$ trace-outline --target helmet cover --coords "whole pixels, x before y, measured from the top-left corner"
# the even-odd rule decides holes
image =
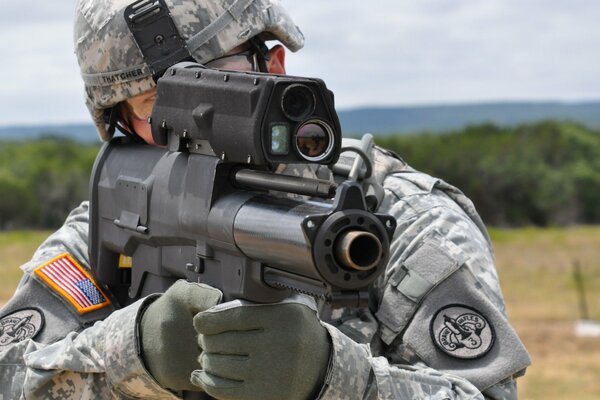
[[[156,86],[151,70],[145,61],[125,20],[124,11],[135,0],[78,0],[74,29],[74,45],[85,86],[85,100],[101,138],[106,141],[111,137],[104,119],[104,111],[129,98],[140,94]],[[264,40],[278,40],[294,53],[304,46],[303,34],[277,0],[164,0],[180,36],[185,40],[188,50],[197,62],[205,63],[219,57],[258,34]]]

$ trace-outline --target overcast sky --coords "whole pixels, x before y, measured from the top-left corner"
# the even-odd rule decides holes
[[[345,109],[368,105],[412,105],[507,100],[550,100],[573,101],[600,98],[600,1],[589,0],[373,0],[282,0],[306,36],[306,47],[298,53],[287,56],[288,74],[322,77],[336,95],[337,107]],[[82,99],[82,84],[72,46],[71,30],[74,0],[0,0],[0,99],[0,125],[76,122],[86,122],[89,118]]]

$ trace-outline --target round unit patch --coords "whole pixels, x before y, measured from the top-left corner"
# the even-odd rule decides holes
[[[479,312],[473,308],[465,305],[455,304],[444,307],[437,312],[431,322],[430,327],[430,331],[432,339],[436,346],[445,353],[453,357],[464,359],[473,359],[482,357],[491,350],[495,340],[495,331],[486,318]]]
[[[34,337],[43,327],[44,323],[44,319],[42,314],[38,309],[28,308],[16,311],[0,318],[0,347],[6,346],[12,343],[16,343]]]

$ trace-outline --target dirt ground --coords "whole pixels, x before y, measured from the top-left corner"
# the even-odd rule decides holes
[[[510,319],[532,356],[533,362],[526,375],[518,381],[520,399],[600,399],[600,338],[578,338],[575,334],[575,325],[582,316],[579,293],[575,286],[574,269],[577,264],[583,273],[589,317],[600,321],[600,227],[581,227],[569,229],[491,231],[496,251],[497,265]]]

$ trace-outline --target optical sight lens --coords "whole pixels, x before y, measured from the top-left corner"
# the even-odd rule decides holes
[[[274,124],[271,128],[271,141],[270,150],[271,154],[276,155],[284,155],[288,154],[289,133],[289,129],[287,125],[281,124]]]
[[[292,120],[296,121],[300,121],[308,117],[313,113],[315,106],[315,98],[311,89],[304,85],[300,84],[294,84],[285,89],[282,98],[282,103],[281,105],[283,113]]]
[[[333,138],[331,129],[322,122],[318,121],[309,121],[301,126],[298,130],[296,136],[296,146],[301,155],[308,161],[319,161],[325,159],[331,152],[333,144]]]

